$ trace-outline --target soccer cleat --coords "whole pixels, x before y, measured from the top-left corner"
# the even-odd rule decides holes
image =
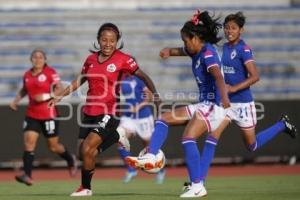
[[[182,189],[183,192],[185,192],[189,190],[192,184],[191,182],[184,182]]]
[[[134,168],[139,168],[143,169],[148,170],[154,169],[156,165],[156,159],[155,155],[154,155],[150,153],[146,153],[146,154],[140,157],[136,157],[128,156],[125,158],[126,163],[130,166]]]
[[[118,144],[122,147],[127,151],[130,151],[130,144],[128,138],[126,137],[126,133],[124,128],[120,127],[119,128],[118,126],[117,131],[119,135],[119,139]]]
[[[189,198],[198,197],[202,197],[207,195],[207,192],[203,184],[201,183],[196,183],[198,184],[192,183],[192,185],[186,188],[186,191],[179,196],[182,198]]]
[[[156,183],[158,184],[162,184],[164,182],[166,171],[165,173],[165,169],[163,169],[159,171],[156,176]]]
[[[127,171],[123,180],[124,183],[129,183],[136,175],[137,177],[137,171]]]
[[[78,165],[76,157],[74,154],[72,154],[73,164],[74,165],[68,166],[68,170],[71,177],[75,177],[78,170]]]
[[[290,120],[287,115],[283,115],[280,121],[282,121],[285,125],[286,129],[283,131],[292,137],[293,138],[295,138],[297,135],[297,130],[295,126],[296,125],[293,125],[290,121]]]
[[[92,196],[92,190],[84,188],[81,186],[77,189],[77,190],[70,195],[70,196],[74,197],[85,196]]]
[[[33,182],[32,178],[31,178],[25,174],[23,175],[15,176],[16,181],[18,181],[18,182],[26,184],[27,186],[31,186],[33,183]]]

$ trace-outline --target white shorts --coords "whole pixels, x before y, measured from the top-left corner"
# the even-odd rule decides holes
[[[123,127],[127,131],[135,135],[137,134],[144,140],[150,140],[154,127],[154,120],[152,115],[149,116],[149,117],[137,119],[129,118],[131,117],[122,116],[120,120],[120,124],[119,126]]]
[[[189,114],[190,119],[192,118],[195,113],[196,112],[197,112],[201,115],[205,122],[209,133],[217,129],[221,123],[225,118],[225,112],[224,108],[217,105],[211,102],[200,102],[202,103],[193,104],[186,106],[187,111]]]
[[[241,129],[246,129],[244,130],[256,128],[255,127],[257,122],[256,113],[255,103],[254,102],[251,102],[247,103],[231,103],[230,111],[228,113],[227,111],[227,116],[238,125]]]

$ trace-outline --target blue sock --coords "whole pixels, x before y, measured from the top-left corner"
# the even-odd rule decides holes
[[[155,123],[154,131],[151,138],[149,146],[149,153],[151,153],[155,155],[157,154],[159,150],[162,146],[166,139],[168,134],[168,127],[167,123],[162,120],[157,120]]]
[[[198,183],[201,181],[200,178],[200,153],[195,140],[193,139],[183,139],[182,143],[184,150],[185,156],[185,160],[190,178],[190,181],[194,183]]]
[[[214,157],[215,151],[215,149],[218,143],[218,140],[211,135],[208,135],[205,142],[201,158],[200,165],[200,178],[204,183],[206,176],[207,176],[210,165]]]
[[[265,144],[278,134],[283,131],[285,130],[285,126],[284,122],[280,121],[278,122],[272,126],[258,133],[257,132],[256,139],[256,143],[253,144],[248,146],[248,148],[250,151],[254,151],[259,148]]]
[[[129,156],[132,154],[130,152],[125,150],[124,148],[120,147],[119,146],[118,151],[119,153],[123,161],[124,161],[125,157]],[[126,164],[127,168],[127,169],[130,173],[131,172],[137,171],[135,169]]]

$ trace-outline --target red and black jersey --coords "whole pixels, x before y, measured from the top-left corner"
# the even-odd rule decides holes
[[[93,116],[104,114],[109,114],[116,115],[116,103],[118,102],[118,98],[120,82],[123,77],[123,73],[128,73],[132,74],[138,69],[138,65],[132,57],[118,50],[116,50],[110,58],[103,63],[99,63],[98,59],[99,53],[94,53],[89,56],[86,60],[82,69],[82,73],[85,77],[88,82],[89,88],[87,95],[86,104],[83,109],[83,112],[88,115]]]
[[[31,117],[31,118],[40,120],[51,119],[55,118],[57,116],[57,112],[55,107],[49,108],[48,106],[48,102],[46,101],[41,102],[37,102],[33,99],[37,95],[48,93],[51,93],[51,86],[54,85],[60,81],[60,77],[59,76],[54,69],[48,66],[45,66],[41,72],[36,75],[32,76],[32,67],[30,70],[26,71],[23,77],[24,87],[28,95],[29,99],[29,104],[27,108],[26,115],[26,116]]]

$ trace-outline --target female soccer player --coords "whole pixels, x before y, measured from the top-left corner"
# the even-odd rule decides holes
[[[144,82],[137,77],[131,75],[127,75],[122,82],[121,87],[121,92],[123,97],[125,101],[124,107],[124,111],[121,117],[119,127],[125,128],[126,136],[128,139],[137,134],[142,140],[144,147],[148,145],[151,137],[154,126],[154,119],[151,107],[149,104],[152,95],[148,88],[145,86]],[[128,165],[127,166],[127,171],[125,176],[122,182],[126,183],[130,182],[137,174],[136,169]],[[118,150],[123,160],[128,156],[130,156],[130,151],[125,149],[123,146],[119,146]],[[165,174],[165,170],[163,169],[156,175],[156,181],[158,184],[162,184],[164,180]]]
[[[23,79],[23,86],[14,99],[10,104],[10,108],[15,111],[17,111],[17,106],[21,99],[27,95],[29,98],[29,104],[27,108],[26,115],[24,122],[24,145],[23,162],[24,174],[15,177],[17,181],[29,185],[33,185],[32,172],[32,164],[34,160],[34,153],[39,135],[41,133],[46,137],[49,150],[52,152],[57,154],[65,160],[66,160],[69,168],[70,175],[74,176],[77,169],[75,156],[70,154],[66,149],[59,141],[59,132],[58,128],[59,122],[55,118],[57,115],[56,107],[48,108],[48,102],[51,97],[51,90],[55,94],[59,93],[62,89],[59,76],[53,68],[47,65],[46,60],[46,55],[44,51],[40,49],[35,49],[31,54],[30,59],[32,63],[33,67],[25,72]]]
[[[240,38],[244,30],[245,17],[241,11],[236,13],[227,15],[223,24],[225,36],[228,42],[223,45],[222,64],[223,64],[224,78],[228,89],[231,106],[228,111],[226,119],[222,123],[219,128],[212,133],[212,136],[216,139],[216,143],[205,143],[204,152],[209,150],[212,156],[208,157],[202,157],[201,162],[201,167],[204,169],[200,179],[204,180],[207,175],[208,169],[213,157],[214,152],[209,149],[214,149],[221,134],[225,128],[229,125],[230,121],[234,121],[240,128],[243,134],[243,139],[248,150],[252,152],[263,146],[265,144],[278,134],[284,131],[294,139],[298,133],[295,126],[291,124],[288,117],[285,114],[280,120],[270,127],[256,134],[255,129],[257,121],[256,118],[256,113],[255,104],[249,87],[259,80],[259,74],[256,68],[251,48]]]
[[[97,40],[100,47],[100,50],[88,56],[84,64],[80,75],[57,97],[52,100],[49,105],[53,105],[61,100],[65,96],[78,89],[87,80],[89,89],[87,93],[86,105],[83,108],[84,116],[83,123],[80,128],[80,138],[84,139],[81,150],[83,164],[81,174],[81,186],[70,196],[92,196],[91,183],[92,176],[94,172],[97,153],[103,150],[99,145],[106,143],[112,144],[118,142],[119,138],[119,134],[116,130],[118,126],[119,122],[116,116],[118,107],[119,95],[119,82],[125,73],[133,74],[142,79],[152,93],[156,93],[156,90],[152,81],[138,66],[133,58],[117,49],[117,45],[121,35],[117,26],[111,23],[105,23],[98,29]],[[159,107],[160,101],[158,98],[155,104]]]
[[[228,108],[230,104],[227,94],[223,77],[221,71],[221,64],[214,45],[220,41],[218,34],[221,25],[217,19],[213,19],[207,11],[202,12],[198,11],[191,20],[186,22],[181,30],[181,37],[184,44],[184,48],[165,48],[159,54],[164,60],[170,56],[189,56],[192,60],[192,68],[199,90],[199,103],[176,109],[174,111],[165,113],[161,117],[161,119],[156,121],[155,125],[155,129],[150,142],[149,151],[145,156],[139,158],[135,157],[127,157],[126,160],[131,166],[152,169],[155,164],[155,156],[167,137],[168,129],[168,125],[176,125],[184,123],[186,119],[190,119],[185,129],[182,139],[182,143],[184,150],[186,162],[190,179],[193,185],[187,189],[180,197],[198,197],[205,196],[207,192],[201,180],[200,153],[198,149],[196,140],[207,131],[210,132],[214,131],[225,118],[225,112],[224,108]],[[209,137],[205,140],[214,143],[216,139]],[[209,152],[203,152],[201,156],[210,156]]]

